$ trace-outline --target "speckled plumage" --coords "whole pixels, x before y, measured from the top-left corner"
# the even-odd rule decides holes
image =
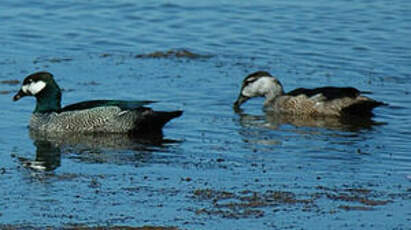
[[[29,127],[33,129],[45,132],[103,132],[118,133],[127,132],[135,128],[135,122],[139,119],[144,119],[144,113],[151,113],[150,109],[144,112],[138,111],[123,111],[115,106],[110,106],[106,107],[99,107],[83,110],[70,111],[59,113],[54,112],[45,114],[37,113],[32,114]]]
[[[127,133],[140,136],[149,135],[162,136],[162,127],[170,120],[181,115],[183,111],[174,111],[170,112],[154,111],[152,109],[142,106],[151,102],[149,101],[129,101],[101,100],[81,102],[61,108],[60,103],[61,93],[59,88],[50,73],[46,72],[39,72],[27,76],[23,83],[22,89],[12,98],[16,101],[24,96],[32,96],[36,97],[37,101],[36,107],[32,115],[29,126],[31,130],[46,133],[64,132],[67,133]]]
[[[285,93],[281,84],[277,79],[271,76],[268,72],[259,71],[249,75],[244,79],[239,97],[234,105],[235,109],[239,109],[242,103],[253,97],[265,97],[264,109],[270,111],[294,115],[315,116],[334,116],[338,117],[342,116],[351,115],[372,116],[372,109],[385,103],[376,101],[370,98],[360,95],[360,91],[351,87],[325,87],[313,89],[307,89],[301,88]]]
[[[302,114],[314,116],[335,116],[348,115],[344,112],[350,113],[349,108],[355,104],[370,103],[377,105],[374,101],[371,101],[368,97],[358,96],[354,98],[348,97],[343,97],[330,100],[319,94],[309,97],[303,94],[296,96],[284,95],[272,100],[267,101],[264,105],[265,109],[279,112],[284,113],[295,114]],[[367,113],[369,112],[365,106],[363,113]]]

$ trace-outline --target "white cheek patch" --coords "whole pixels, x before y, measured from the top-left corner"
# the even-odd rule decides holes
[[[31,92],[30,93],[33,95],[35,95],[44,89],[46,85],[46,83],[42,81],[36,81],[38,82],[33,82],[27,85],[23,85],[22,87],[22,91],[25,93]]]
[[[254,87],[251,86],[253,85],[249,85],[245,87],[244,88],[242,92],[243,95],[247,97],[251,97],[255,96]]]
[[[257,80],[249,84],[243,89],[242,93],[244,96],[251,97],[262,96],[267,92],[273,87],[273,79],[270,77],[262,77]]]

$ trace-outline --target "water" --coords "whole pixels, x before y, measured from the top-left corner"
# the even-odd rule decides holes
[[[273,1],[234,2],[230,1],[180,1],[176,3],[165,1],[137,2],[122,0],[112,1],[2,2],[0,10],[1,51],[0,58],[0,99],[2,104],[0,144],[0,222],[2,227],[139,226],[174,226],[184,229],[409,229],[410,218],[411,146],[410,90],[411,86],[411,2],[407,1]],[[152,108],[165,110],[184,109],[184,116],[169,123],[164,130],[166,138],[174,141],[156,145],[131,143],[123,137],[97,138],[78,144],[74,137],[61,146],[58,138],[51,143],[38,141],[30,135],[27,125],[34,103],[33,98],[25,98],[15,103],[10,100],[20,85],[5,80],[21,80],[28,74],[40,70],[52,71],[63,90],[63,105],[85,100],[110,98],[159,101]],[[372,92],[371,97],[390,104],[375,110],[374,121],[380,124],[367,127],[336,128],[297,126],[289,124],[277,124],[261,111],[262,100],[256,99],[247,103],[241,115],[234,113],[231,106],[237,96],[242,78],[255,70],[266,70],[277,76],[287,91],[299,87],[311,87],[328,85],[349,86]],[[163,58],[151,58],[143,55],[159,51],[165,53],[183,49],[199,54],[200,58],[168,56]],[[35,160],[47,159],[49,171],[33,169]]]

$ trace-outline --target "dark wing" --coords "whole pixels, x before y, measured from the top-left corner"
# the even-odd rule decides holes
[[[377,101],[371,99],[369,100],[362,100],[355,103],[347,107],[342,109],[342,112],[349,115],[366,116],[372,116],[372,110],[376,107],[383,105],[388,105],[384,103]]]
[[[69,105],[66,106],[61,109],[60,112],[64,112],[78,110],[82,110],[87,109],[104,106],[117,106],[121,108],[121,110],[133,110],[141,107],[148,104],[154,103],[156,101],[134,101],[114,100],[93,100],[91,101],[86,101]]]
[[[360,91],[352,87],[323,87],[319,88],[310,89],[302,88],[298,88],[287,93],[286,95],[293,96],[297,96],[303,94],[309,97],[313,96],[320,93],[329,100],[346,97],[355,98],[360,95]]]

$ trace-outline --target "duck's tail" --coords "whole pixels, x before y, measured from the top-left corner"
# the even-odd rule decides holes
[[[162,128],[167,122],[175,118],[180,117],[183,113],[183,111],[179,110],[175,111],[168,112],[162,111],[154,111],[151,117],[152,120],[154,124],[154,127]]]
[[[388,105],[388,104],[382,102],[367,98],[367,100],[360,100],[341,110],[345,115],[356,116],[365,116],[369,117],[373,116],[372,110],[377,107],[379,106]]]
[[[173,119],[181,116],[183,112],[179,110],[177,111],[154,111],[145,107],[146,110],[142,113],[142,116],[137,118],[135,128],[132,133],[133,136],[141,138],[162,138],[163,134],[162,129],[166,123]]]

